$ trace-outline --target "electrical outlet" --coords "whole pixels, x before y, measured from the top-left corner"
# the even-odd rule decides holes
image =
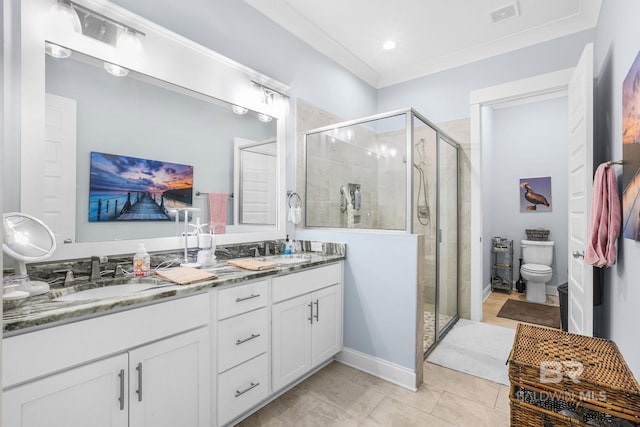
[[[322,252],[322,242],[314,241],[312,241],[311,244],[311,251],[314,252]]]

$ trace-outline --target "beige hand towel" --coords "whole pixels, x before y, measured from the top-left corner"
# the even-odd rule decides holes
[[[179,267],[179,268],[157,271],[155,275],[166,280],[180,284],[189,284],[206,280],[211,280],[217,278],[215,274],[190,267]]]
[[[257,271],[266,270],[278,267],[279,265],[278,263],[263,261],[248,258],[244,259],[231,260],[227,261],[227,264],[245,269]]]

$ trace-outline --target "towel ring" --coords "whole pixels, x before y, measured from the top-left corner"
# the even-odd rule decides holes
[[[288,196],[288,205],[291,209],[293,207],[291,203],[292,199],[295,198],[296,200],[296,207],[300,207],[302,203],[302,202],[301,198],[299,194],[295,192],[290,192]]]

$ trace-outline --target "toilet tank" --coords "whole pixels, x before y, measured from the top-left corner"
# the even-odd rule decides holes
[[[552,265],[553,255],[553,251],[554,241],[542,241],[522,240],[521,244],[523,259],[523,264],[536,264],[550,266]]]

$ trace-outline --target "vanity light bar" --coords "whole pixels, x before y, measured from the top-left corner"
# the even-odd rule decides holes
[[[130,26],[122,23],[112,18],[106,16],[98,12],[96,12],[86,7],[71,0],[58,0],[58,2],[67,4],[97,18],[107,21],[125,30],[127,30],[141,36],[146,36],[145,33]]]
[[[280,96],[283,99],[288,97],[287,95],[283,93],[262,84],[256,81],[252,80],[251,83],[262,91],[265,97],[274,97],[272,96],[276,95]]]

